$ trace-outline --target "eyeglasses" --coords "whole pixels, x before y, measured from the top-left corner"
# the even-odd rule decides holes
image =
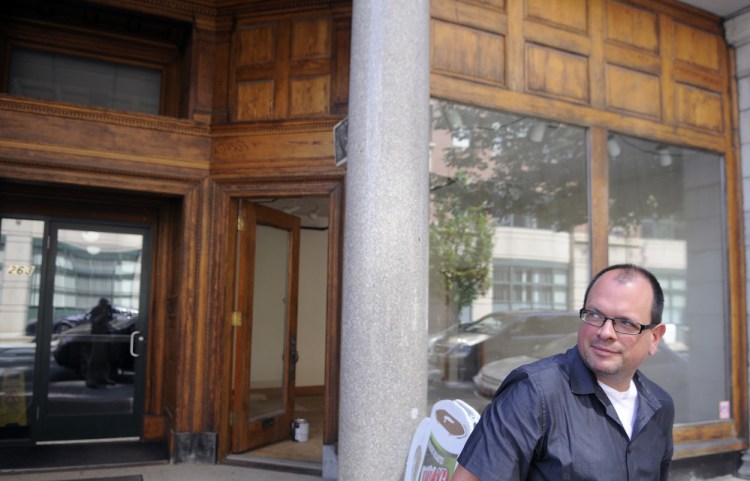
[[[629,335],[637,335],[646,330],[652,329],[659,324],[650,324],[646,325],[626,319],[608,317],[596,311],[588,310],[584,308],[580,310],[579,315],[581,320],[586,323],[596,327],[602,327],[605,323],[608,320],[612,321],[613,328],[616,332]]]

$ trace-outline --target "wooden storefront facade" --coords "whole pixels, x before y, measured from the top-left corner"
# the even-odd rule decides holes
[[[352,5],[350,1],[194,0],[154,1],[36,1],[14,2],[0,13],[0,211],[4,215],[135,223],[149,226],[153,235],[142,440],[168,440],[174,460],[220,461],[258,433],[253,426],[238,428],[235,419],[246,403],[233,395],[234,382],[242,382],[235,361],[243,300],[236,293],[243,285],[237,244],[250,207],[269,199],[324,199],[327,211],[324,383],[317,387],[324,400],[323,445],[335,446],[338,439],[339,368],[345,166],[335,165],[333,127],[348,114]],[[716,153],[724,157],[727,214],[729,318],[733,418],[719,422],[679,427],[674,433],[680,459],[739,452],[748,447],[747,365],[744,250],[733,52],[726,45],[720,19],[673,1],[631,0],[431,0],[431,97],[573,124],[588,128],[592,212],[592,270],[607,265],[607,183],[606,156],[609,131]],[[14,48],[34,49],[156,69],[162,73],[158,115],[64,103],[9,94],[11,56]]]

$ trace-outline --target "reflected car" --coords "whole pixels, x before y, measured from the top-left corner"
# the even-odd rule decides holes
[[[473,322],[459,325],[431,337],[428,341],[428,357],[431,378],[445,382],[471,383],[481,366],[496,360],[517,356],[528,355],[541,345],[570,333],[577,333],[580,322],[577,312],[567,311],[548,311],[523,310],[506,312],[494,312],[484,316]]]
[[[108,371],[113,376],[124,371],[132,371],[134,366],[134,359],[130,352],[131,335],[136,329],[138,316],[115,318],[109,324],[109,335],[91,335],[91,325],[85,324],[68,329],[60,334],[53,352],[53,356],[58,365],[76,371],[80,377],[85,378],[88,371],[89,362],[94,342],[101,342],[106,344]]]
[[[483,365],[473,380],[474,385],[477,393],[486,398],[491,398],[505,378],[513,369],[540,359],[564,352],[577,344],[577,333],[571,333],[537,347],[526,355],[510,357],[493,361]],[[655,354],[646,358],[639,369],[643,374],[669,392],[675,401],[683,403],[687,396],[688,361],[685,356],[672,349],[662,340]]]
[[[61,316],[53,320],[53,333],[58,334],[68,329],[84,324],[90,324],[90,310]],[[117,319],[122,319],[131,318],[138,315],[138,310],[119,306],[113,306],[113,317]],[[26,329],[26,335],[33,337],[36,333],[37,320],[35,319],[28,322]]]

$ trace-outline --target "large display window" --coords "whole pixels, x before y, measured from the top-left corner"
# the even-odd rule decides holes
[[[572,347],[579,322],[577,315],[589,277],[590,263],[586,130],[578,126],[437,100],[432,101],[430,224],[429,401],[460,398],[481,412],[504,376],[515,366]]]
[[[584,127],[433,99],[430,153],[430,294],[428,355],[430,404],[442,399],[461,399],[481,412],[505,376],[515,367],[574,347],[579,323],[578,314],[591,273],[592,251],[606,252],[609,264],[629,262],[647,267],[659,277],[666,295],[664,318],[668,331],[656,354],[643,363],[641,371],[670,392],[676,401],[676,428],[726,422],[732,418],[727,250],[723,160],[719,155],[609,132],[605,158],[591,159],[589,135]],[[606,163],[607,185],[595,185],[588,176],[593,162]],[[592,207],[593,190],[608,192],[606,209]],[[608,224],[607,234],[591,237],[593,222]]]
[[[728,300],[727,285],[723,165],[722,158],[715,154],[615,134],[610,136],[609,175],[609,232],[608,249],[610,262],[633,262],[650,269],[660,280],[666,293],[663,321],[668,327],[658,353],[647,360],[644,369],[653,368],[652,378],[670,392],[676,403],[676,423],[697,423],[729,418],[731,406],[730,386],[727,367],[729,363]]]

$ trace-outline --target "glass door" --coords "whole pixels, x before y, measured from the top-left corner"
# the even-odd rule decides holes
[[[237,307],[242,319],[236,324],[233,414],[237,421],[232,425],[232,452],[241,452],[284,439],[289,439],[294,411],[294,386],[297,357],[296,338],[300,228],[299,218],[265,207],[250,204],[245,206],[244,216],[246,228],[241,232],[239,244]]]
[[[148,288],[150,257],[150,235],[148,227],[3,219],[2,224],[4,254],[2,291],[3,297],[0,326],[6,330],[6,337],[15,336],[15,345],[0,360],[23,358],[24,408],[16,414],[20,426],[25,426],[34,441],[72,440],[106,438],[140,437],[142,423]],[[13,228],[29,223],[28,233],[10,237]],[[8,368],[0,374],[17,383],[18,374]],[[10,425],[0,414],[0,429],[11,435]],[[1,390],[0,403],[12,401],[9,391]],[[32,271],[25,286],[19,273]]]

